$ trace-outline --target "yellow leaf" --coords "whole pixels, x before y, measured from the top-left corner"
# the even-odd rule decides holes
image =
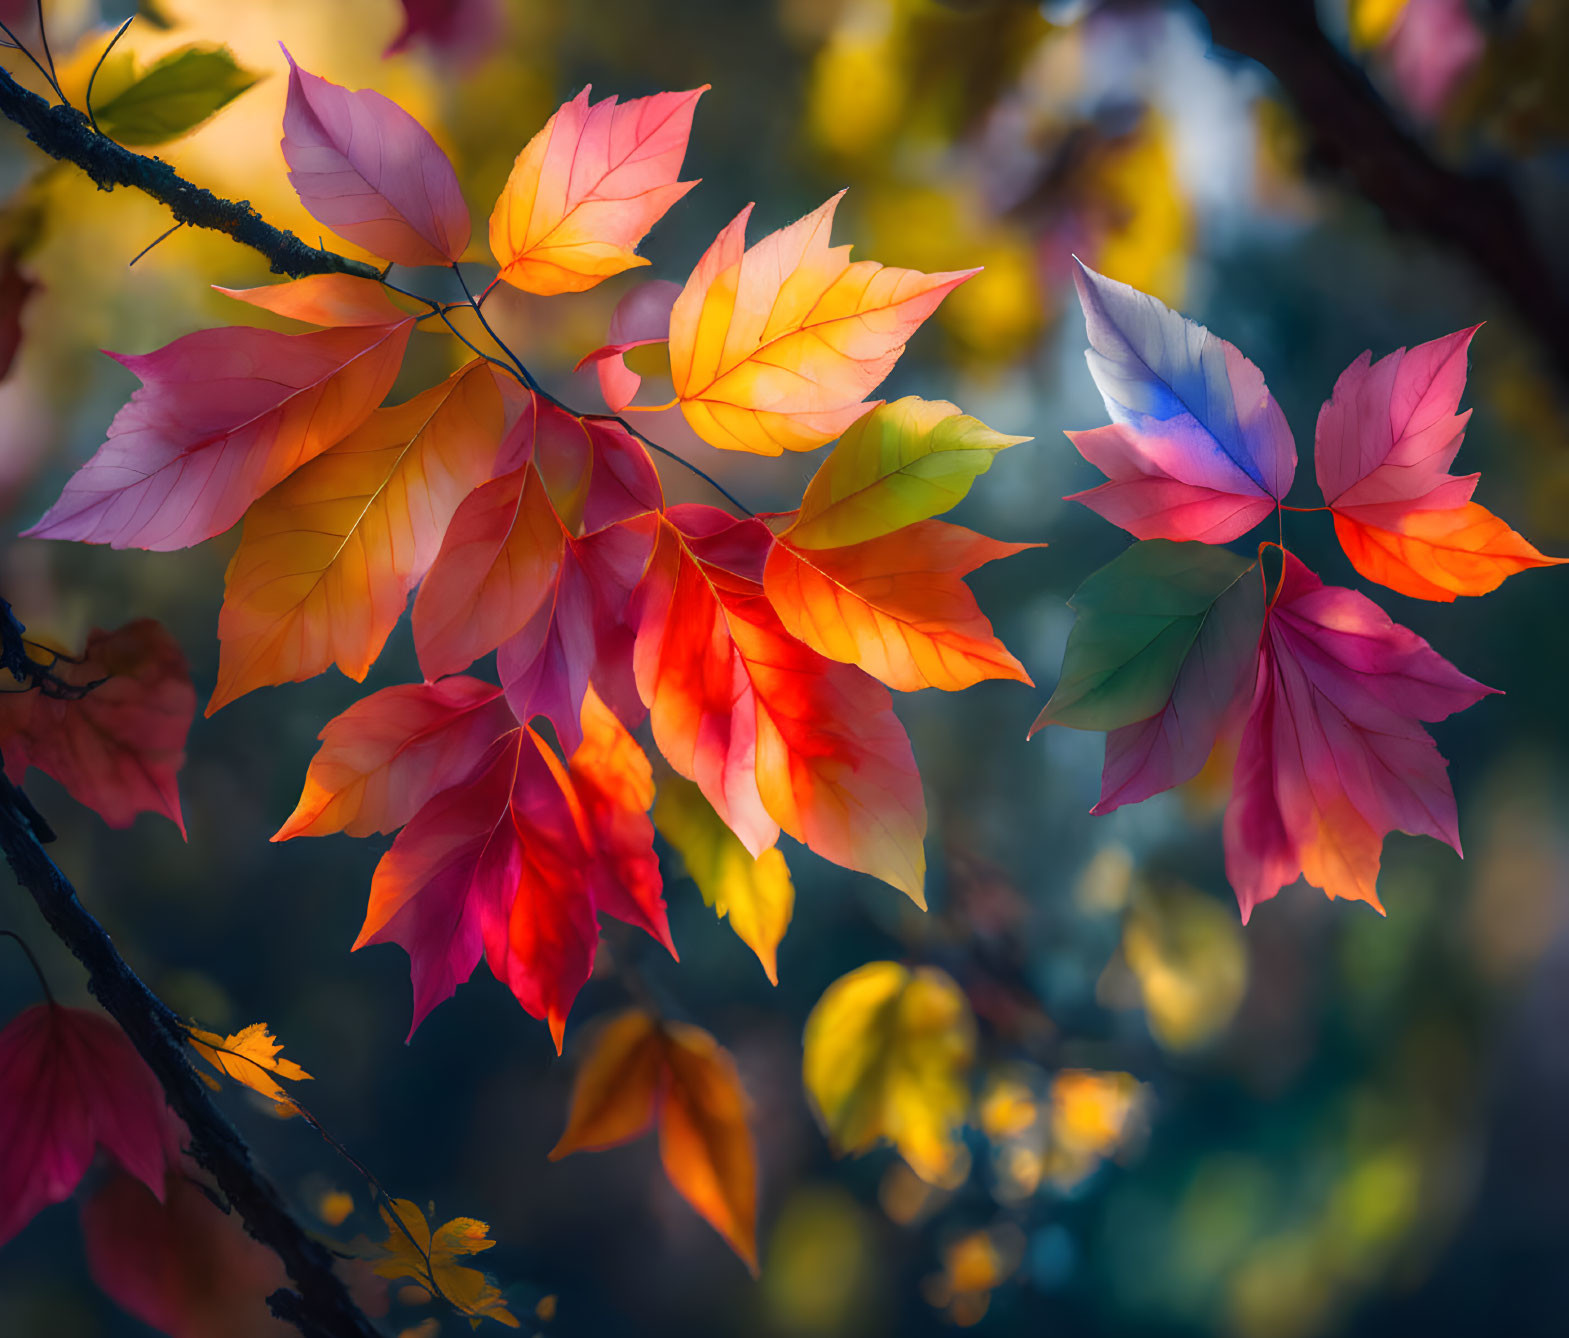
[[[384,1254],[372,1264],[375,1273],[390,1280],[410,1279],[447,1301],[454,1309],[474,1320],[488,1317],[508,1327],[519,1327],[519,1321],[507,1310],[500,1290],[481,1271],[460,1265],[454,1261],[489,1249],[496,1243],[488,1238],[488,1224],[471,1218],[454,1218],[432,1232],[424,1212],[409,1199],[395,1199],[381,1206],[379,1211],[389,1235],[381,1246]]]
[[[797,517],[787,533],[795,547],[807,549],[834,548],[873,540],[949,510],[967,494],[976,476],[987,471],[998,451],[1033,439],[1000,434],[946,401],[930,401],[911,396],[878,407],[855,422],[844,434],[806,487]]]
[[[721,919],[728,916],[731,929],[757,956],[771,983],[777,984],[777,948],[790,923],[795,893],[786,860],[776,845],[754,858],[709,804],[696,784],[673,774],[661,780],[652,811],[653,820],[661,835],[677,850],[704,900]]]
[[[683,415],[699,436],[715,447],[767,454],[814,449],[838,436],[872,406],[865,399],[888,374],[917,328],[973,270],[931,274],[849,259],[849,247],[828,245],[838,195],[809,215],[747,248],[744,234],[750,206],[719,234],[690,276],[671,313],[669,346],[672,380]]]
[[[312,1077],[297,1064],[280,1057],[281,1046],[265,1023],[256,1023],[226,1037],[189,1026],[186,1031],[193,1048],[218,1071],[260,1094],[293,1110],[294,1104],[287,1092],[274,1078],[290,1081],[308,1080]]]
[[[963,1164],[957,1133],[969,1109],[968,1074],[974,1058],[975,1025],[967,999],[950,977],[933,967],[909,969],[895,962],[872,962],[839,979],[825,991],[806,1022],[802,1073],[807,1091],[837,1153],[865,1152],[883,1138],[892,1142],[914,1171],[930,1182],[943,1185]]]

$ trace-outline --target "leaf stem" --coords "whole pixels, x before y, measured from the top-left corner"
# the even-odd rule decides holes
[[[137,15],[133,13],[121,25],[98,58],[90,74],[84,98],[86,113],[95,134],[103,134],[97,123],[92,103],[92,95],[97,77],[106,59],[134,21]]]
[[[36,976],[47,1003],[54,1007],[56,1002],[40,963],[27,941],[19,934],[12,930],[0,929],[0,937],[11,939],[17,944],[29,962]]]

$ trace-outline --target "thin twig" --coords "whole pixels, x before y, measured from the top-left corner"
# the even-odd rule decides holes
[[[86,114],[95,133],[103,134],[97,123],[92,102],[92,95],[96,79],[106,59],[134,21],[137,15],[133,13],[121,25],[98,58],[90,74],[84,98]]]
[[[532,375],[517,356],[496,333],[489,323],[482,310],[479,302],[475,300],[462,274],[460,265],[454,261],[451,268],[467,300],[468,305],[472,308],[484,330],[511,361],[531,390],[539,391],[539,386]]]
[[[35,0],[35,5],[40,41],[48,68],[48,79],[61,100],[62,104],[69,105],[59,83],[56,69],[48,41],[46,24],[43,9],[43,0]]]
[[[177,222],[156,238],[133,257],[127,264],[127,268],[132,267],[162,242],[185,226],[185,222]]]
[[[28,58],[43,77],[60,96],[63,104],[64,99],[48,70],[37,59],[26,45],[19,40],[6,24],[0,21],[0,32],[3,32],[8,40],[7,44],[10,48],[20,51]]]
[[[0,937],[9,938],[17,944],[31,965],[47,1002],[52,1005],[56,1003],[47,979],[37,958],[27,941],[15,931],[0,929]]]

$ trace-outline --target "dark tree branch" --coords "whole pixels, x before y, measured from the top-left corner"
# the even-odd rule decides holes
[[[1259,63],[1273,75],[1297,109],[1319,161],[1343,177],[1384,213],[1391,226],[1423,235],[1459,253],[1496,286],[1545,347],[1560,376],[1569,384],[1569,297],[1558,282],[1511,181],[1501,174],[1462,173],[1439,163],[1395,118],[1363,72],[1331,43],[1319,26],[1313,0],[1192,0],[1207,19],[1215,42]]]
[[[268,225],[246,201],[228,201],[185,180],[160,159],[134,153],[95,131],[86,116],[69,106],[49,103],[20,85],[9,73],[0,69],[0,113],[20,126],[32,142],[51,158],[76,164],[103,190],[129,186],[142,191],[167,207],[177,222],[223,233],[266,256],[274,272],[297,277],[316,274],[343,273],[374,280],[381,272],[369,264],[308,245],[291,232]]]
[[[170,1107],[186,1123],[195,1160],[211,1174],[252,1235],[279,1256],[297,1290],[281,1289],[268,1299],[273,1313],[297,1326],[306,1338],[379,1338],[378,1331],[357,1307],[334,1270],[332,1254],[300,1226],[273,1185],[254,1164],[248,1146],[214,1102],[187,1060],[185,1032],[177,1016],[144,984],[118,952],[108,934],[82,904],[72,886],[39,843],[53,836],[27,797],[0,772],[0,846],[18,882],[30,893],[47,923],[87,970],[90,990],[116,1020],[161,1083]],[[6,604],[0,600],[0,658],[6,665],[27,659],[19,625]]]

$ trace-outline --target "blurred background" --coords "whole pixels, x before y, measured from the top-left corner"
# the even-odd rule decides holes
[[[1569,841],[1563,580],[1543,571],[1451,607],[1369,592],[1464,671],[1506,692],[1432,729],[1451,766],[1467,856],[1396,834],[1386,843],[1380,916],[1299,885],[1260,908],[1244,932],[1223,874],[1215,779],[1095,820],[1100,736],[1026,729],[1050,690],[1072,618],[1064,600],[1127,536],[1060,498],[1097,481],[1060,433],[1102,422],[1067,272],[1070,254],[1180,306],[1258,362],[1298,436],[1298,503],[1315,503],[1307,454],[1317,409],[1346,363],[1477,323],[1462,471],[1481,470],[1480,498],[1548,552],[1569,553],[1568,312],[1569,7],[1554,0],[1327,0],[1322,4],[1029,4],[992,0],[468,0],[407,6],[427,20],[389,56],[406,14],[397,0],[155,0],[120,44],[142,64],[191,41],[224,43],[259,82],[194,133],[156,149],[186,175],[314,241],[277,149],[288,47],[303,66],[347,85],[377,87],[416,114],[452,154],[476,218],[475,262],[485,262],[483,221],[519,147],[582,84],[627,96],[705,84],[685,175],[704,178],[642,247],[653,267],[578,296],[539,301],[501,289],[486,310],[548,385],[585,410],[600,406],[593,379],[571,374],[634,279],[683,278],[716,231],[752,199],[756,237],[849,187],[835,234],[860,256],[929,270],[984,265],[922,331],[882,393],[952,399],[1000,431],[1038,438],[1001,456],[953,518],[1006,539],[1049,542],[973,578],[983,606],[1037,681],[901,699],[932,809],[930,911],[790,846],[798,900],[774,987],[671,859],[666,884],[679,967],[648,942],[611,943],[738,1058],[762,1161],[760,1282],[664,1183],[653,1141],[549,1163],[589,1022],[626,1000],[606,959],[574,1009],[565,1058],[483,969],[407,1045],[407,959],[390,946],[349,954],[382,840],[266,841],[292,807],[319,728],[365,690],[336,675],[253,693],[193,728],[183,786],[190,842],[153,817],[114,832],[35,771],[28,790],[60,834],[54,854],[135,967],[177,1009],[221,1030],[265,1018],[314,1077],[300,1098],[396,1194],[489,1222],[499,1244],[481,1262],[507,1288],[527,1332],[648,1335],[1213,1334],[1243,1337],[1564,1332],[1569,1325]],[[216,676],[216,617],[234,533],[188,553],[152,554],[15,540],[98,443],[133,379],[96,349],[143,352],[202,325],[269,319],[209,291],[265,281],[263,261],[218,236],[185,228],[127,267],[169,224],[158,205],[47,162],[7,123],[0,143],[0,303],[21,340],[0,388],[0,590],[32,630],[79,644],[88,627],[158,616],[186,647],[203,701]],[[801,1093],[800,1038],[807,1012],[833,979],[874,958],[937,965],[961,984],[980,1023],[966,1154],[941,1187],[924,1183],[890,1149],[835,1162]],[[0,1254],[0,1332],[24,1338],[125,1338],[148,1333],[89,1284],[73,1210],[48,1209]],[[232,1088],[221,1098],[308,1221],[342,1240],[378,1227],[362,1182],[312,1131]],[[666,422],[649,426],[759,509],[789,506],[816,460],[721,456]],[[65,0],[44,5],[65,88],[74,98],[128,5]],[[7,880],[0,921],[30,938],[62,1000],[86,1002],[81,975]],[[1321,516],[1287,516],[1287,540],[1328,582],[1359,585]],[[399,391],[413,392],[457,364],[453,341],[420,334]],[[403,1306],[394,1294],[387,1332],[467,1333],[462,1319]],[[366,687],[418,677],[405,622]],[[37,988],[14,954],[0,973],[0,1016],[33,1002]],[[1214,47],[1204,9],[1239,46],[1255,38],[1274,71]],[[711,501],[691,477],[669,470],[671,497]],[[247,1311],[225,1333],[275,1332]]]

